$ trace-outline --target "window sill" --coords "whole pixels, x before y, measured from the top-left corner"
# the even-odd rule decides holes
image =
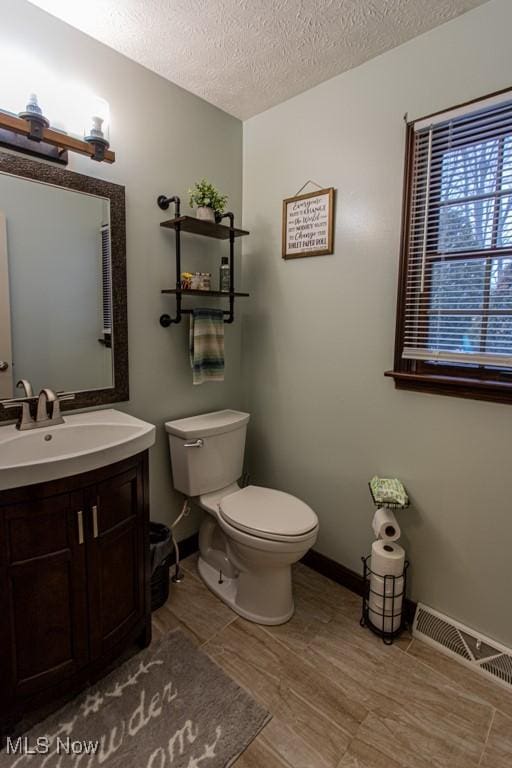
[[[490,380],[485,380],[467,377],[446,376],[392,371],[386,371],[384,375],[393,378],[395,383],[395,388],[399,389],[472,399],[503,403],[512,404],[512,383]]]

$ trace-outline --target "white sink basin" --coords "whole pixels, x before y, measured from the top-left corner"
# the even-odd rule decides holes
[[[114,409],[107,409],[65,416],[65,423],[53,427],[19,431],[12,425],[0,428],[0,490],[52,480],[97,469],[136,454],[152,446],[155,441],[155,426]]]

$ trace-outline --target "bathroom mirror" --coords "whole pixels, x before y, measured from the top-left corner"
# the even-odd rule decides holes
[[[62,406],[78,408],[128,400],[126,296],[125,218],[124,187],[0,151],[0,399],[23,396],[24,392],[15,386],[20,378],[32,382],[35,394],[45,385],[55,390],[77,393],[76,399]],[[0,419],[12,419],[12,414],[0,409]]]

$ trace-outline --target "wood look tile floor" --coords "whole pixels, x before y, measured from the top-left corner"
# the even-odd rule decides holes
[[[236,768],[512,768],[512,694],[418,641],[404,636],[390,648],[359,625],[360,598],[301,564],[294,568],[295,614],[291,621],[279,627],[259,627],[237,616],[205,587],[196,571],[196,555],[184,561],[185,580],[171,586],[170,600],[153,615],[154,640],[178,626],[235,680],[270,711],[274,716],[235,764]]]

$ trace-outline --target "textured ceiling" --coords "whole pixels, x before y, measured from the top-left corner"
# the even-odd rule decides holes
[[[487,0],[88,0],[80,3],[73,0],[30,0],[35,4],[112,48],[237,117],[245,119],[384,52],[481,4]]]

